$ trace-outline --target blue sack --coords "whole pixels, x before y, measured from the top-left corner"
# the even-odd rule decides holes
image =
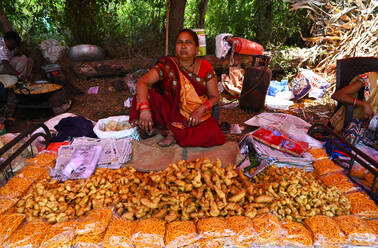
[[[277,96],[275,95],[279,92],[289,91],[288,85],[288,80],[277,81],[273,80],[274,81],[270,81],[270,86],[269,84],[268,93],[266,93],[270,96]]]

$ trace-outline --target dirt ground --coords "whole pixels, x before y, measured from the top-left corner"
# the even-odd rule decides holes
[[[124,101],[131,96],[128,90],[123,86],[122,77],[110,77],[106,78],[78,79],[72,80],[73,85],[82,92],[79,94],[74,94],[72,101],[72,105],[68,112],[83,116],[94,121],[111,116],[118,115],[128,115],[130,109],[124,108]],[[332,106],[326,101],[315,101],[307,99],[293,105],[289,111],[280,111],[296,115],[312,124],[316,122],[326,123],[332,111]],[[6,126],[7,132],[22,132],[26,130],[32,125],[46,121],[54,116],[51,110],[17,110],[14,121],[6,122]],[[252,127],[242,124],[247,120],[254,116],[254,113],[248,113],[238,107],[234,108],[221,108],[219,123],[226,122],[230,124],[239,124],[242,130],[242,134],[238,135],[226,134],[227,140],[238,141],[242,135],[251,131]],[[87,94],[88,89],[94,86],[99,86],[98,94]],[[226,93],[222,93],[223,100],[231,97]]]

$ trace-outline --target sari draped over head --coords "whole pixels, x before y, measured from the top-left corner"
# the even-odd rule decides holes
[[[189,127],[189,119],[192,113],[201,105],[208,100],[206,82],[217,76],[209,62],[201,59],[196,59],[193,72],[187,72],[180,67],[173,57],[164,57],[159,59],[154,68],[159,74],[160,81],[154,85],[148,92],[148,99],[150,106],[155,127],[168,129],[172,132],[178,144],[182,146],[199,146],[208,147],[218,145],[225,143],[225,138],[223,133],[210,112],[203,113],[200,124],[193,127]],[[130,114],[130,123],[139,119],[139,111],[137,107],[136,97],[134,97]]]

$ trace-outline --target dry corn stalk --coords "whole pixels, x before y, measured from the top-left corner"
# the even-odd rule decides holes
[[[313,37],[303,39],[313,44],[311,48],[312,52],[311,56],[305,59],[302,63],[310,64],[317,61],[315,71],[327,74],[329,82],[334,82],[335,77],[336,61],[343,58],[358,56],[378,56],[378,19],[376,15],[378,7],[378,1],[372,0],[352,0],[284,0],[293,4],[291,10],[303,8],[308,9],[308,16],[314,23],[311,31]]]

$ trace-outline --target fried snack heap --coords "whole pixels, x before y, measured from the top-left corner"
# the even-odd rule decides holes
[[[321,215],[311,217],[307,218],[304,222],[307,227],[312,231],[314,239],[314,245],[321,247],[327,246],[328,247],[332,247],[340,245],[345,244],[345,237],[342,232],[336,221],[329,217]]]
[[[18,199],[11,199],[7,197],[1,196],[0,197],[0,214],[3,214],[7,212],[8,211],[12,211],[14,206],[16,205]]]
[[[207,217],[230,216],[246,216],[252,218],[258,214],[275,211],[280,219],[286,218],[301,222],[305,217],[321,214],[332,216],[344,215],[349,213],[350,203],[334,188],[326,188],[317,182],[312,174],[295,168],[278,168],[274,166],[268,168],[258,176],[256,185],[252,183],[240,170],[236,171],[232,165],[222,169],[220,159],[213,163],[208,159],[197,159],[189,162],[181,161],[169,165],[167,169],[158,172],[138,173],[132,168],[124,168],[113,170],[98,168],[94,174],[87,179],[77,180],[68,180],[62,183],[52,180],[41,180],[31,186],[30,190],[17,204],[17,212],[26,214],[28,219],[37,218],[43,218],[53,223],[82,216],[92,209],[115,206],[117,213],[130,220],[145,218],[159,218],[169,222],[180,220],[196,220]]]
[[[375,240],[376,238],[374,230],[370,227],[368,223],[357,216],[351,215],[344,216],[339,216],[334,219],[337,223],[345,235],[347,240],[348,244],[357,245],[367,245],[367,246],[375,244]]]
[[[321,176],[332,173],[341,172],[344,170],[339,166],[335,164],[332,160],[328,159],[321,159],[323,160],[318,160],[313,162],[314,172],[314,176],[318,178]]]
[[[281,240],[283,244],[282,243],[283,246],[294,247],[312,247],[312,233],[301,223],[299,223],[291,221],[286,221],[281,223]]]
[[[137,222],[135,221],[126,220],[125,218],[119,218],[115,216],[114,215],[108,227],[103,240],[102,243],[103,248],[132,248],[132,235],[137,225]]]
[[[41,166],[29,165],[22,169],[17,175],[17,177],[19,177],[32,180],[32,181],[41,180],[43,179],[48,180],[50,179],[48,167],[46,166]]]
[[[266,169],[260,174],[256,178],[254,203],[249,205],[255,207],[264,207],[276,212],[280,220],[285,219],[300,222],[307,217],[323,214],[329,216],[336,216],[349,214],[350,208],[350,203],[346,197],[335,187],[328,188],[324,186],[316,180],[311,172],[307,172],[294,167],[283,167],[279,168],[275,166],[271,166]]]
[[[175,221],[171,222],[166,225],[165,242],[165,247],[169,248],[182,247],[194,244],[197,240],[197,237],[196,226],[193,221]]]
[[[47,232],[51,225],[44,221],[38,220],[33,220],[35,221],[28,222],[24,224],[13,233],[10,237],[5,243],[5,247],[10,248],[37,248],[39,247]]]
[[[75,236],[76,228],[78,224],[78,220],[71,220],[69,221],[57,223],[51,226],[46,235],[40,246],[40,248],[69,248],[72,246],[72,242]]]
[[[21,214],[5,214],[0,216],[0,246],[5,242],[18,227],[21,224],[25,217],[25,215]]]

